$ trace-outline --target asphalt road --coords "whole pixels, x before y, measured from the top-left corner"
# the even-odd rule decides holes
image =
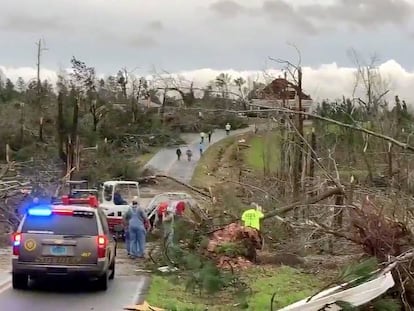
[[[134,305],[136,301],[140,299],[143,289],[147,287],[148,277],[119,277],[110,282],[109,289],[105,292],[96,291],[91,284],[86,282],[81,284],[77,283],[70,283],[59,281],[52,281],[37,284],[33,284],[29,290],[13,290],[9,282],[3,285],[5,281],[10,275],[0,273],[0,309],[14,311],[57,311],[70,310],[85,311],[89,310],[104,311],[115,311],[122,310],[127,305]]]
[[[144,167],[152,169],[156,172],[168,175],[186,183],[190,182],[195,168],[200,158],[199,145],[201,139],[199,134],[187,134],[182,136],[187,143],[187,144],[180,146],[182,153],[182,157],[180,161],[177,160],[176,151],[177,148],[167,148],[160,150]],[[204,151],[214,143],[226,138],[226,134],[224,130],[215,130],[212,136],[211,144],[208,143],[208,137],[205,138],[204,147]],[[231,130],[230,135],[236,135],[248,132],[253,130],[253,127],[238,130],[232,131]],[[191,162],[188,162],[185,153],[188,147],[192,151],[193,155]]]

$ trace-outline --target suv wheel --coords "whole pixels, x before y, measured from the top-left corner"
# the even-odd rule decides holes
[[[110,272],[111,270],[109,277],[110,280],[113,280],[115,276],[115,258],[114,258],[112,263],[109,268]]]
[[[108,288],[108,271],[105,271],[105,272],[102,276],[98,277],[97,282],[96,280],[97,289],[101,291],[106,291]]]
[[[14,289],[27,289],[28,287],[28,275],[26,274],[12,273],[12,285]]]

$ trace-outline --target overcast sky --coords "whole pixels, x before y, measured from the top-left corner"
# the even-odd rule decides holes
[[[303,64],[309,76],[304,76],[305,88],[315,93],[314,97],[330,97],[337,93],[347,92],[351,89],[352,75],[347,68],[354,65],[347,52],[353,47],[366,58],[375,53],[378,57],[384,74],[391,82],[394,91],[414,99],[410,91],[414,84],[414,0],[294,0],[289,1],[277,0],[203,0],[52,0],[18,0],[4,2],[0,11],[0,69],[12,78],[21,75],[27,78],[34,74],[32,68],[35,64],[35,40],[43,38],[48,49],[42,56],[43,76],[54,79],[52,71],[69,66],[72,55],[95,67],[99,73],[106,74],[116,73],[120,67],[137,68],[136,74],[148,74],[155,68],[172,72],[182,72],[198,81],[206,81],[221,71],[232,70],[233,74],[249,75],[276,65],[268,61],[268,55],[297,61],[295,52],[286,42],[292,42],[301,50]]]

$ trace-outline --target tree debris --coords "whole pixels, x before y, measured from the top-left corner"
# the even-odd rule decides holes
[[[207,251],[211,253],[216,259],[219,267],[224,268],[236,268],[245,268],[254,264],[257,256],[256,251],[261,248],[262,240],[257,230],[247,227],[241,225],[236,223],[232,223],[221,229],[216,231],[211,234],[208,242]]]

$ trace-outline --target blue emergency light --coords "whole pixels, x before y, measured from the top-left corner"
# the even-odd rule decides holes
[[[48,206],[37,206],[35,207],[29,208],[27,213],[28,213],[29,216],[50,216],[52,213],[52,209]]]

